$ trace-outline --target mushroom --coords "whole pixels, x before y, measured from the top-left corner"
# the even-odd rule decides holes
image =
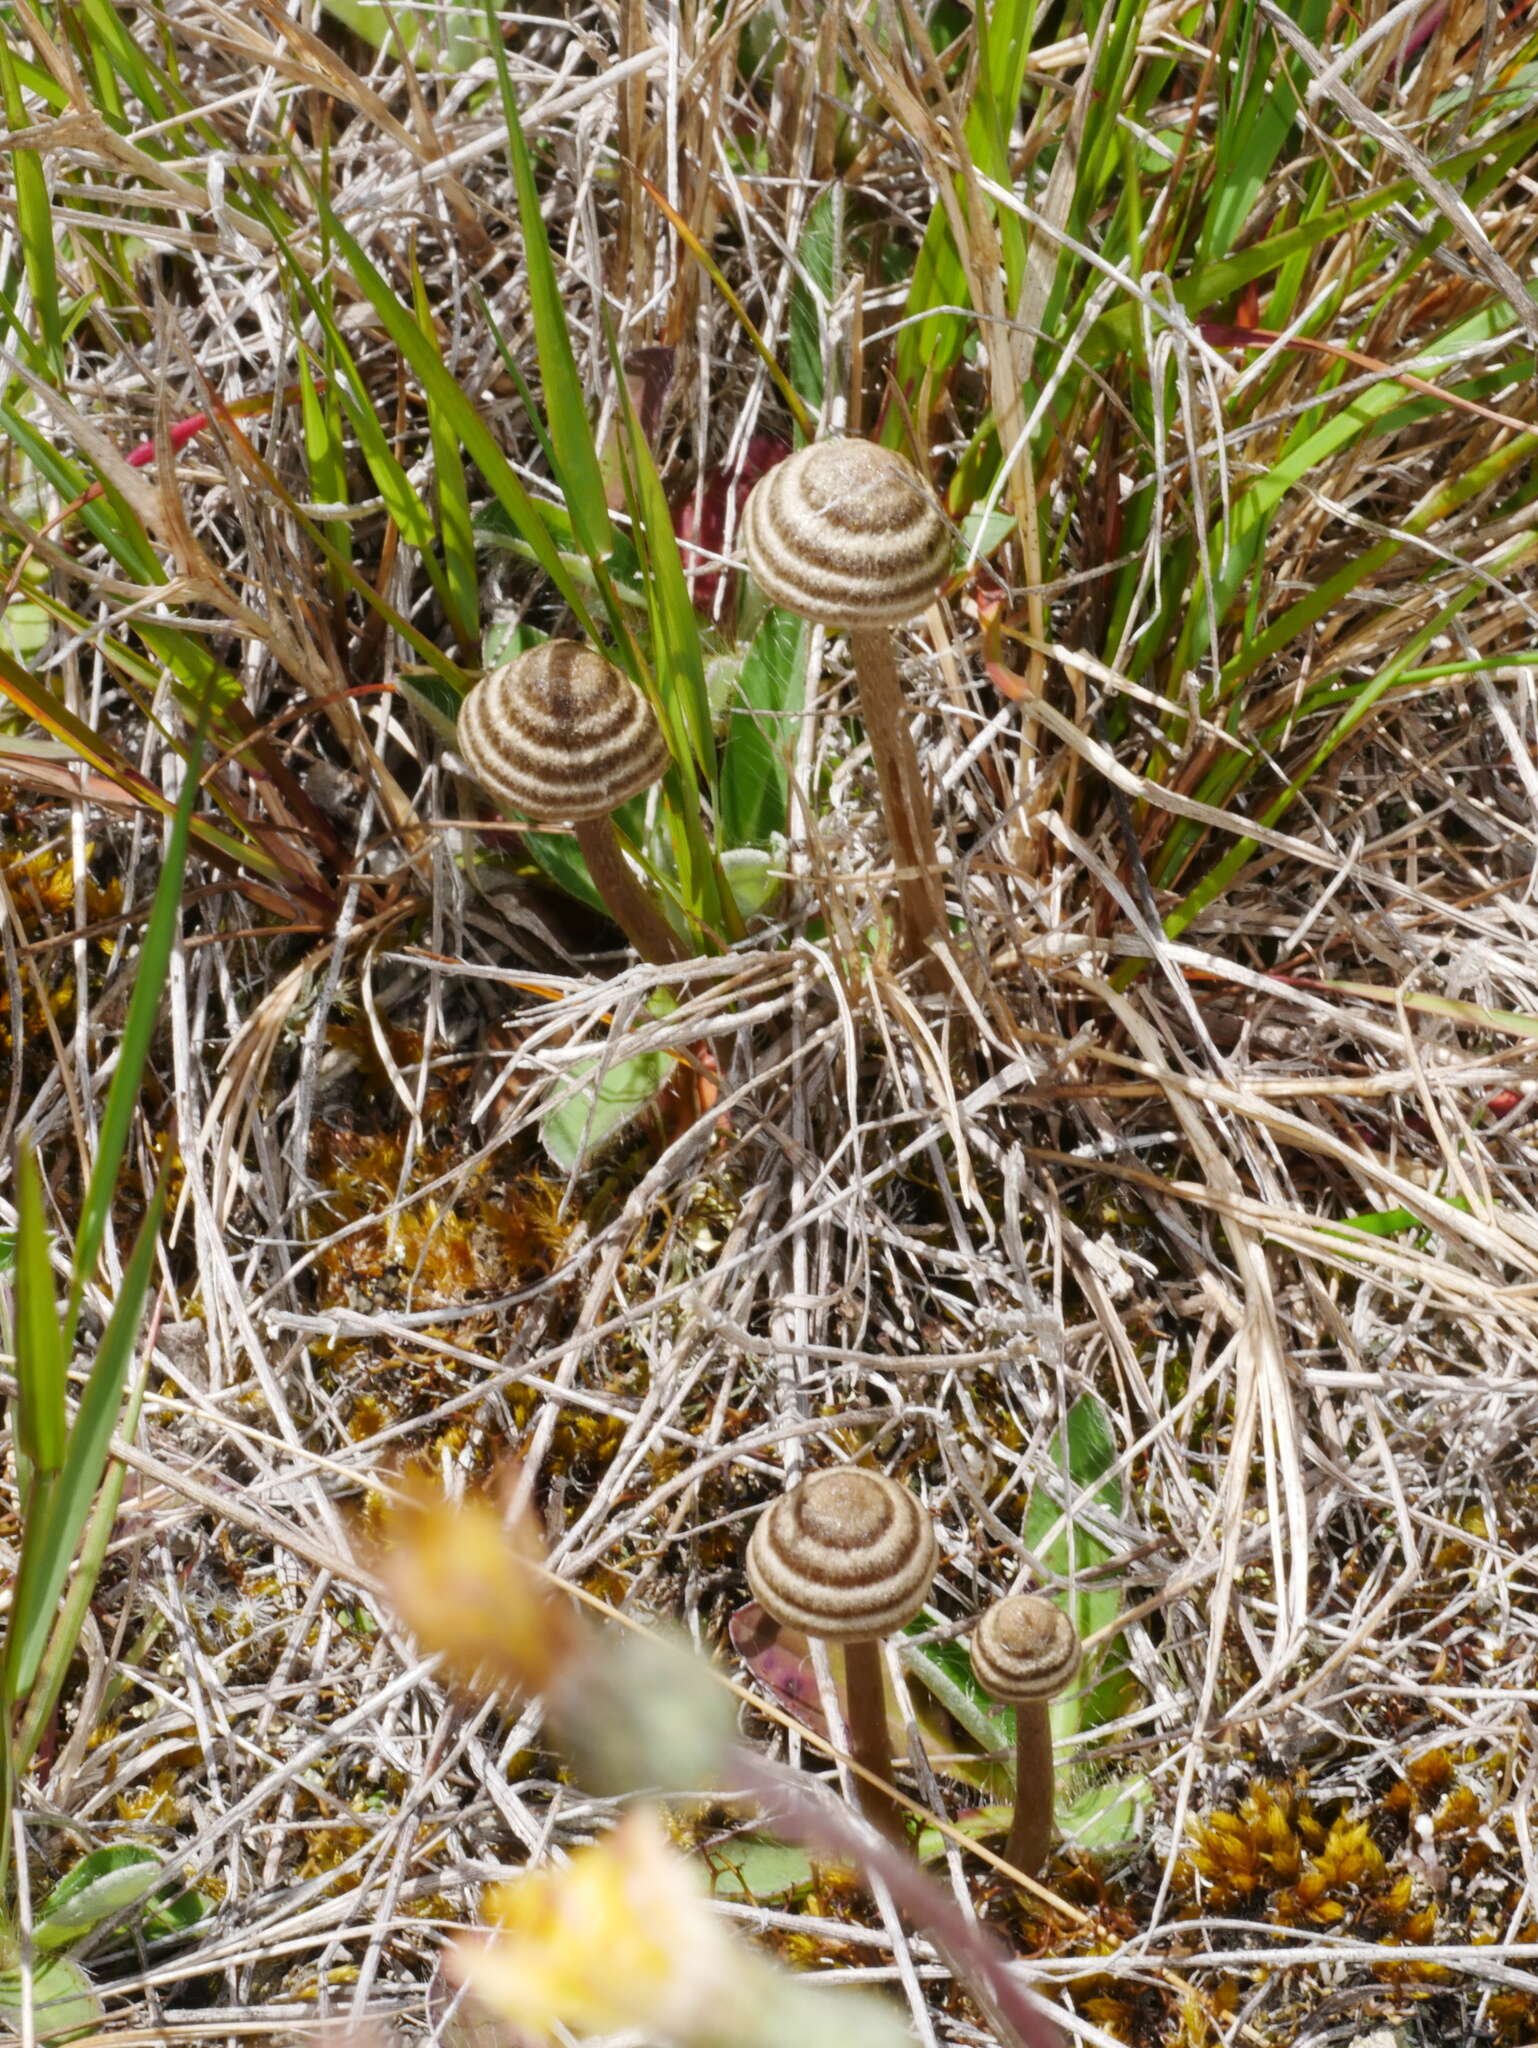
[[[1015,1708],[1016,1776],[1014,1816],[1005,1852],[1007,1860],[1026,1875],[1035,1876],[1044,1866],[1051,1840],[1054,1802],[1053,1755],[1048,1701],[1066,1688],[1081,1666],[1082,1644],[1070,1616],[1039,1595],[1014,1595],[999,1601],[984,1612],[971,1638],[972,1669],[978,1681],[992,1697]]]
[[[840,1468],[811,1474],[771,1505],[756,1523],[747,1551],[747,1574],[754,1596],[774,1621],[843,1646],[848,1702],[848,1739],[852,1759],[879,1779],[890,1779],[891,1763],[879,1639],[909,1622],[924,1604],[939,1558],[931,1520],[909,1490],[883,1475],[862,1469]],[[858,1791],[862,1811],[891,1838],[903,1840],[902,1816],[894,1803],[863,1780]]]
[[[921,959],[930,940],[945,930],[943,894],[929,802],[908,720],[910,710],[902,690],[891,628],[910,619],[934,600],[946,578],[953,550],[949,525],[920,473],[899,453],[863,440],[833,438],[807,446],[774,467],[755,485],[744,510],[743,537],[750,570],[769,601],[817,623],[850,630],[857,690],[898,868],[900,958]]]
[[[620,848],[611,816],[629,797],[662,778],[671,756],[652,707],[636,684],[599,653],[576,642],[557,639],[541,643],[484,676],[467,695],[459,713],[458,741],[470,770],[494,798],[540,825],[570,823],[597,893],[643,959],[656,964],[675,964],[689,956],[653,898],[636,880]]]

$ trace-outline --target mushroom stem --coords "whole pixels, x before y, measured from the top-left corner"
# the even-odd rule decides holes
[[[1054,1814],[1053,1747],[1048,1703],[1044,1701],[1018,1703],[1014,1708],[1016,1719],[1016,1778],[1014,1815],[1005,1851],[1006,1860],[1025,1875],[1036,1877],[1045,1865],[1051,1842]]]
[[[852,1760],[884,1782],[891,1778],[890,1738],[879,1641],[855,1640],[843,1643],[847,1704],[849,1751]],[[856,1788],[861,1811],[884,1835],[901,1844],[906,1840],[901,1811],[890,1797],[862,1778]]]
[[[926,959],[931,940],[944,934],[946,928],[938,856],[928,797],[909,723],[909,708],[899,676],[891,631],[886,626],[852,630],[851,639],[857,691],[898,870],[899,957],[905,964]]]
[[[596,890],[609,913],[644,960],[657,965],[679,964],[690,956],[650,895],[637,881],[622,852],[611,818],[603,816],[575,822],[574,835]]]

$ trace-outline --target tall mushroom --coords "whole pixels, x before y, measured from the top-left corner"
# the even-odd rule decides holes
[[[841,1468],[811,1474],[769,1507],[756,1523],[747,1551],[747,1575],[756,1600],[777,1622],[843,1646],[848,1702],[848,1732],[851,1758],[880,1779],[890,1779],[891,1763],[879,1639],[912,1619],[924,1604],[939,1558],[932,1522],[911,1492],[886,1476],[862,1469]],[[895,1804],[862,1780],[859,1796],[863,1812],[895,1840],[903,1839],[902,1817]]]
[[[459,713],[458,744],[471,771],[492,796],[538,825],[570,824],[599,897],[644,960],[657,964],[677,964],[689,955],[650,894],[638,883],[618,843],[611,816],[628,798],[661,778],[670,762],[669,749],[651,706],[635,683],[595,650],[568,640],[548,640],[485,675],[468,694]]]
[[[922,958],[931,939],[944,932],[944,901],[929,801],[909,723],[910,708],[902,690],[891,629],[925,608],[943,587],[952,554],[951,534],[943,513],[916,468],[897,452],[861,440],[833,438],[805,447],[776,466],[755,485],[744,510],[743,537],[750,570],[769,601],[820,624],[850,630],[857,690],[898,869],[900,957],[907,962]]]
[[[1013,1595],[986,1609],[971,1638],[971,1660],[976,1679],[994,1698],[1014,1707],[1016,1728],[1016,1778],[1014,1815],[1005,1853],[1008,1861],[1027,1875],[1036,1876],[1046,1863],[1053,1827],[1054,1795],[1053,1754],[1048,1702],[1067,1687],[1081,1666],[1082,1644],[1070,1616],[1044,1598],[1034,1595]]]

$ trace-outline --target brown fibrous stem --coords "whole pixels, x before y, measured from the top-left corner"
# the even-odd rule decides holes
[[[606,816],[582,821],[574,826],[575,838],[599,897],[642,959],[657,965],[676,965],[691,957],[651,896],[638,881],[623,854],[611,818]]]
[[[1036,1877],[1046,1864],[1052,1838],[1054,1809],[1053,1747],[1048,1706],[1044,1700],[1016,1704],[1016,1779],[1014,1816],[1005,1852],[1006,1860],[1025,1875]]]
[[[847,1641],[843,1646],[848,1716],[849,1753],[853,1761],[882,1781],[889,1781],[891,1773],[891,1746],[879,1641]],[[907,1841],[901,1809],[876,1786],[861,1778],[856,1789],[863,1814],[890,1839],[900,1843]]]
[[[910,709],[901,685],[892,636],[886,627],[853,630],[851,639],[856,686],[896,862],[899,909],[899,957],[905,964],[928,959],[931,943],[946,931],[939,856],[931,819],[929,801],[909,723]]]

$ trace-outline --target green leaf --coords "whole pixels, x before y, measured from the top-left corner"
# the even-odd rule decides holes
[[[758,1903],[785,1902],[805,1894],[816,1883],[817,1871],[805,1848],[782,1844],[766,1836],[746,1835],[702,1848],[701,1855],[710,1873],[712,1896]]]
[[[831,189],[821,194],[810,209],[796,250],[797,272],[788,310],[787,364],[792,385],[814,411],[821,409],[824,393],[824,363],[823,336],[826,313],[835,296],[835,253],[837,238],[834,194]]]
[[[668,1081],[678,1061],[672,1054],[659,1051],[620,1058],[606,1063],[596,1059],[579,1063],[573,1070],[568,1095],[540,1119],[539,1136],[550,1158],[561,1171],[573,1176],[648,1109]]]
[[[1059,1800],[1058,1821],[1064,1835],[1079,1847],[1101,1853],[1114,1850],[1141,1838],[1153,1796],[1152,1784],[1146,1776],[1097,1778],[1085,1791],[1065,1804]]]
[[[424,338],[413,315],[402,304],[358,242],[335,215],[323,190],[313,193],[317,212],[348,266],[354,280],[372,306],[390,338],[419,378],[429,411],[437,410],[446,426],[451,426],[542,570],[573,613],[583,633],[596,644],[601,639],[581,593],[554,546],[541,511],[517,475],[491,431]],[[281,239],[284,221],[268,196],[253,186],[269,228]],[[296,260],[289,258],[295,280],[309,297],[308,280]]]
[[[210,710],[206,698],[196,727],[141,948],[118,1053],[99,1128],[97,1156],[85,1191],[74,1251],[71,1288],[65,1320],[65,1351],[72,1346],[81,1303],[94,1272],[156,1025],[161,998],[180,922],[182,885]]]
[[[1016,531],[1017,519],[1013,512],[997,507],[987,512],[980,508],[968,513],[961,522],[960,529],[963,555],[986,559]]]
[[[31,2003],[36,2039],[41,2042],[61,2041],[99,2026],[105,2017],[103,2005],[86,1972],[77,1964],[63,1957],[40,1958],[32,1972]],[[0,2015],[20,2032],[23,2007],[22,1982],[20,1971],[0,1972]]]
[[[59,384],[65,383],[62,305],[55,256],[55,232],[45,167],[39,151],[19,147],[10,152],[14,216],[30,288],[34,316],[41,329],[40,360]],[[30,122],[10,49],[5,39],[0,37],[0,80],[8,126],[13,132],[27,128]]]
[[[1007,1833],[1013,1817],[1013,1806],[1011,1802],[991,1804],[962,1812],[955,1817],[951,1824],[957,1832],[972,1840],[984,1840]],[[921,1863],[937,1862],[943,1859],[951,1846],[949,1839],[935,1828],[920,1828],[915,1847],[915,1855]]]
[[[494,5],[488,4],[491,48],[497,69],[520,220],[527,280],[545,406],[561,492],[570,511],[578,542],[596,566],[613,551],[613,534],[599,458],[567,324],[565,306],[548,239],[517,100],[512,87],[500,23]]]
[[[706,927],[734,939],[741,936],[740,920],[703,827],[694,768],[698,766],[714,799],[717,791],[719,771],[698,617],[689,593],[667,499],[637,413],[621,380],[621,401],[626,437],[624,446],[633,512],[633,537],[642,571],[651,630],[652,663],[657,681],[651,694],[674,761],[664,781],[664,802],[682,901],[691,925]]]
[[[63,1461],[66,1441],[65,1396],[67,1361],[53,1283],[42,1179],[31,1143],[24,1139],[18,1150],[16,1170],[18,1223],[16,1232],[17,1298],[16,1369],[18,1390],[13,1422],[18,1452],[32,1467],[34,1481],[55,1476]]]
[[[980,1753],[976,1760],[956,1755],[954,1741],[941,1742],[926,1735],[926,1745],[936,1757],[950,1751],[944,1764],[935,1765],[947,1775],[977,1787],[985,1796],[1004,1797],[1013,1787],[1014,1718],[1012,1710],[995,1705],[985,1694],[973,1674],[967,1645],[959,1641],[917,1645],[905,1642],[902,1646],[903,1662],[960,1730],[974,1740]],[[914,1623],[909,1632],[917,1631],[923,1624]]]
[[[442,536],[445,607],[462,647],[473,648],[479,631],[479,580],[469,495],[457,436],[433,408],[427,416],[433,449],[438,518]],[[414,257],[411,272],[418,323],[427,343],[441,359],[426,285]]]
[[[59,1600],[104,1471],[153,1270],[169,1168],[169,1159],[155,1188],[70,1429],[63,1464],[43,1512],[30,1515],[24,1528],[10,1625],[5,1644],[5,1693],[11,1699],[23,1699],[35,1680]]]
[[[58,1949],[73,1945],[106,1921],[143,1902],[145,1909],[138,1923],[141,1932],[150,1939],[182,1933],[206,1916],[209,1903],[193,1890],[177,1890],[167,1881],[164,1860],[146,1845],[122,1844],[91,1851],[62,1879],[35,1914],[33,1942],[38,1949]]]
[[[1249,81],[1236,102],[1225,106],[1216,141],[1211,178],[1212,200],[1204,218],[1197,254],[1202,263],[1227,256],[1245,229],[1258,196],[1265,189],[1296,121],[1306,76],[1301,59],[1289,49],[1284,52],[1270,29],[1260,29],[1240,73]],[[1289,14],[1299,29],[1313,42],[1322,38],[1329,11],[1328,0],[1295,0]],[[1251,16],[1252,29],[1259,14]]]
[[[740,917],[746,919],[768,913],[783,891],[789,845],[781,834],[767,848],[747,847],[729,849],[720,856],[722,872]]]
[[[720,837],[728,848],[766,847],[789,830],[790,764],[805,697],[805,623],[790,613],[771,608],[760,625],[732,692],[723,743],[719,801]]]
[[[397,675],[397,685],[402,695],[429,723],[446,746],[457,747],[458,717],[464,698],[443,677],[427,672]]]
[[[105,1921],[148,1898],[163,1882],[163,1862],[152,1850],[138,1845],[122,1845],[90,1852],[62,1879],[35,1915],[33,1944],[40,1949],[59,1949],[73,1945]]]

